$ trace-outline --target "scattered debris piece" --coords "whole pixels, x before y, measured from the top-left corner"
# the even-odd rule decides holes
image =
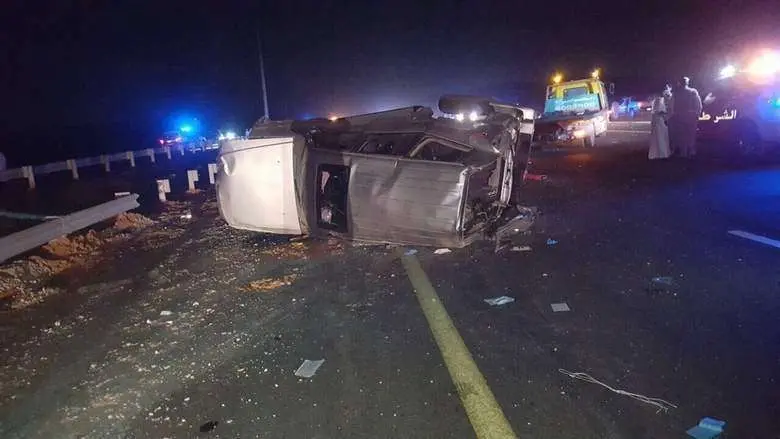
[[[132,193],[128,192],[124,191],[125,192],[115,192],[114,196],[116,197],[114,198],[119,198],[121,197],[128,196]]]
[[[671,293],[676,296],[676,292],[677,286],[675,281],[672,277],[664,276],[658,277],[653,277],[648,285],[647,290],[650,293]]]
[[[713,418],[705,417],[700,420],[699,424],[686,431],[688,435],[697,439],[713,439],[721,434],[726,423],[725,421],[721,421]]]
[[[199,429],[201,433],[205,433],[213,431],[219,424],[219,421],[209,421],[201,425]]]
[[[434,251],[435,256],[436,255],[439,255],[451,253],[451,250],[448,248],[441,248]]]
[[[492,306],[498,306],[514,302],[515,300],[514,298],[506,296],[501,296],[499,297],[492,298],[486,299],[484,299],[485,302]]]
[[[662,276],[660,277],[653,277],[650,282],[650,290],[669,290],[675,286],[674,278],[666,276]]]
[[[418,251],[415,249],[407,249],[404,254],[407,256],[411,256],[417,254]]]
[[[563,302],[561,303],[552,303],[551,306],[553,312],[566,312],[570,311],[570,308],[567,303]]]
[[[547,242],[545,243],[549,246],[553,246],[559,243],[558,242],[558,241],[551,238],[548,238]]]
[[[322,359],[314,361],[310,360],[304,360],[300,367],[296,371],[293,375],[304,378],[310,378],[314,375],[324,362],[326,360]]]
[[[677,406],[665,400],[657,398],[653,398],[638,394],[632,393],[622,390],[614,388],[597,380],[588,374],[580,372],[571,372],[564,369],[558,369],[559,372],[573,378],[599,385],[615,393],[629,397],[654,406],[658,409],[657,412],[666,411],[671,408],[677,408]]]
[[[510,251],[515,252],[528,252],[532,251],[532,248],[529,246],[515,246],[511,248]]]
[[[265,278],[258,280],[252,281],[246,286],[240,289],[243,291],[248,292],[265,292],[274,290],[286,286],[290,286],[298,276],[294,274],[289,275],[286,275],[279,278]]]
[[[655,277],[651,279],[651,283],[658,285],[670,287],[674,285],[674,281],[672,277],[664,276],[662,277]]]
[[[525,180],[532,181],[544,181],[548,179],[547,175],[541,174],[526,173],[525,178]]]
[[[169,316],[173,315],[173,312],[168,310],[162,310],[164,311],[160,311],[160,316]]]
[[[192,219],[192,213],[190,212],[186,212],[179,217],[182,219],[188,219],[186,220]]]

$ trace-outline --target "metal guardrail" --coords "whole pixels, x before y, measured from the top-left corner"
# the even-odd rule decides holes
[[[46,222],[7,236],[0,238],[0,264],[6,260],[44,244],[58,237],[72,233],[135,208],[139,206],[137,193],[126,196],[55,219]]]
[[[156,162],[156,155],[166,155],[170,160],[174,151],[178,151],[180,155],[184,155],[184,146],[170,147],[163,146],[156,148],[149,148],[137,151],[129,151],[84,158],[72,159],[35,166],[24,166],[0,171],[0,182],[26,178],[31,189],[35,188],[35,176],[48,174],[65,171],[70,171],[75,179],[79,179],[78,168],[103,165],[106,171],[110,173],[110,163],[117,162],[129,161],[131,167],[136,167],[135,159],[141,157],[149,157],[152,163]]]

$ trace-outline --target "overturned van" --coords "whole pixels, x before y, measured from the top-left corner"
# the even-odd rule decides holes
[[[516,232],[529,229],[533,222],[533,210],[516,205],[516,191],[526,172],[533,133],[533,110],[471,97],[445,96],[438,105],[447,117],[434,117],[431,108],[417,106],[332,120],[257,122],[247,140],[226,141],[220,149],[217,194],[220,213],[231,227],[259,232],[279,234],[337,235],[347,239],[379,243],[463,247],[478,239],[499,237],[507,231]]]

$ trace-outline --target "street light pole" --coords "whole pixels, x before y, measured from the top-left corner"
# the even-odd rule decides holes
[[[259,29],[256,33],[257,45],[259,61],[260,69],[260,75],[262,91],[264,112],[264,119],[269,121],[269,110],[267,93],[266,82],[264,67],[264,61],[262,51]]]

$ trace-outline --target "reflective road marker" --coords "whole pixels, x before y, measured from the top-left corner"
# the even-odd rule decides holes
[[[732,230],[727,233],[736,236],[756,242],[780,249],[780,241],[762,236],[739,230]]]
[[[463,340],[459,334],[430,281],[415,255],[401,255],[401,259],[436,342],[474,430],[478,439],[509,438],[517,438]]]

